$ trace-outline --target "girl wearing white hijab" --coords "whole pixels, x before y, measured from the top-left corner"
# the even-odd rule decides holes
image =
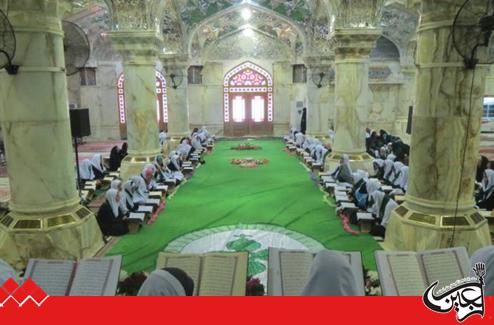
[[[376,179],[371,179],[367,182],[366,186],[367,188],[367,192],[369,196],[375,192],[381,189],[381,183]]]
[[[164,269],[160,269],[153,271],[142,285],[137,295],[140,296],[192,296],[194,291],[194,282],[184,271],[174,268],[166,268]]]
[[[86,181],[94,180],[95,178],[95,176],[93,170],[93,166],[90,160],[89,159],[85,159],[80,163],[79,168],[79,172],[81,179],[81,180]]]
[[[135,188],[135,190],[133,194],[133,200],[134,204],[139,204],[145,202],[148,198],[148,193],[147,186],[143,177],[139,176],[134,176],[130,178]]]
[[[485,265],[486,274],[484,280],[485,285],[484,292],[486,296],[494,296],[494,246],[489,246],[481,249],[476,252],[471,258],[471,263],[472,269],[476,263],[484,263]],[[475,274],[472,270],[470,275],[474,278]]]
[[[391,183],[393,187],[398,188],[400,187],[399,180],[400,182],[401,170],[403,166],[404,168],[404,164],[401,162],[395,162],[393,166],[393,174],[392,181]]]
[[[16,271],[7,263],[1,259],[0,260],[0,287],[8,280],[11,278],[19,284],[19,280],[18,280]]]
[[[95,179],[103,179],[105,170],[103,164],[102,154],[96,154],[92,157],[91,161],[92,167]]]
[[[174,179],[179,183],[185,178],[185,177],[181,171],[181,164],[180,157],[177,151],[172,151],[169,155],[169,162],[167,166],[167,167],[171,174]]]
[[[315,148],[315,156],[316,164],[323,164],[327,154],[329,153],[329,150],[322,144],[318,144]]]
[[[122,193],[121,194],[121,205],[125,207],[124,211],[134,211],[136,207],[136,206],[134,202],[134,195],[137,189],[135,185],[131,179],[124,184]]]
[[[408,166],[403,166],[401,169],[400,173],[399,184],[398,186],[405,192],[406,192],[408,188],[408,184],[409,168]]]
[[[109,189],[106,194],[106,200],[100,208],[97,215],[97,220],[103,234],[107,236],[120,236],[128,233],[128,226],[123,214],[120,208],[120,195],[118,191],[114,189]]]
[[[384,193],[380,191],[376,191],[371,194],[371,200],[370,204],[372,204],[371,209],[372,213],[374,213],[380,225],[385,229],[389,223],[391,217],[391,213],[394,209],[398,207],[397,203]],[[371,233],[372,235],[372,230]]]
[[[380,159],[375,159],[373,162],[374,172],[375,170],[375,177],[379,179],[383,179],[384,175],[384,169],[385,163],[384,165],[384,160]]]
[[[346,183],[352,185],[353,185],[353,177],[348,155],[345,154],[341,156],[340,162],[340,166],[330,175],[334,178],[339,182],[342,183]]]
[[[365,294],[359,291],[356,284],[357,280],[349,262],[345,257],[340,254],[326,250],[323,250],[317,254],[312,264],[309,276],[304,288],[302,291],[301,296],[362,296]]]
[[[394,175],[393,176],[394,168],[394,161],[396,157],[393,155],[388,155],[387,159],[384,162],[384,171],[383,180],[384,180],[390,184],[392,183]]]
[[[484,209],[490,211],[494,209],[494,170],[490,169],[486,169],[484,172],[484,177],[482,183],[482,191],[479,200],[477,204],[479,208]]]
[[[118,191],[120,195],[120,203],[119,201],[121,211],[125,216],[129,211],[129,209],[127,208],[125,199],[123,194],[123,185],[121,180],[117,179],[116,179],[111,182],[110,189],[114,189]]]
[[[295,134],[295,136],[296,146],[301,149],[305,141],[305,135],[303,133],[299,132]]]

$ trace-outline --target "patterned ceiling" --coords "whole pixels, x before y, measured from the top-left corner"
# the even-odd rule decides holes
[[[248,26],[257,34],[281,43],[296,56],[307,55],[321,55],[326,56],[331,54],[330,29],[330,18],[331,14],[329,0],[250,0],[164,0],[164,9],[160,17],[155,17],[160,20],[166,53],[187,53],[192,56],[198,56],[228,37],[234,37]],[[92,0],[74,0],[78,12],[69,19],[79,24],[88,32],[103,35],[112,28],[112,22],[107,3],[132,3],[136,16],[150,6],[148,2],[157,0]],[[418,16],[412,12],[400,9],[399,6],[393,5],[384,9],[381,24],[384,30],[384,35],[390,39],[399,47],[401,52],[405,52],[410,41],[414,36],[418,20]],[[253,13],[252,18],[247,22],[241,17],[243,8],[250,8]],[[97,41],[98,37],[92,36]]]

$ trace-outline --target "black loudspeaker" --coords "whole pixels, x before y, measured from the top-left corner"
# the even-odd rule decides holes
[[[70,114],[70,120],[72,137],[77,137],[79,138],[91,135],[90,126],[89,113],[89,109],[85,108],[86,109],[73,109],[69,110]]]
[[[408,122],[406,132],[406,133],[410,135],[412,134],[412,130],[413,114],[413,106],[411,106],[409,107]]]

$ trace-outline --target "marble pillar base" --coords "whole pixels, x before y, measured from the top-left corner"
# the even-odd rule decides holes
[[[407,251],[419,251],[462,246],[466,247],[470,254],[483,247],[491,245],[491,239],[487,220],[474,209],[465,212],[459,213],[456,219],[456,228],[454,238],[452,244],[451,241],[455,219],[454,215],[442,214],[424,214],[413,209],[409,203],[406,202],[394,210],[386,231],[386,237],[383,245],[386,250]]]
[[[17,269],[24,268],[30,258],[65,259],[79,259],[93,256],[104,246],[103,237],[94,215],[88,208],[78,205],[50,213],[36,214],[20,214],[12,211],[0,219],[0,257]]]
[[[147,164],[153,164],[154,161],[157,155],[161,154],[159,153],[156,154],[143,156],[137,156],[127,155],[122,162],[120,169],[120,178],[126,182],[130,177],[135,176],[141,175],[144,167]]]
[[[353,154],[348,153],[350,160],[350,165],[353,171],[359,170],[363,170],[369,173],[370,176],[374,175],[373,161],[373,157],[366,153],[359,153],[361,154],[351,153]],[[337,153],[333,152],[327,156],[325,163],[325,171],[333,171],[339,166],[341,157],[344,153]]]

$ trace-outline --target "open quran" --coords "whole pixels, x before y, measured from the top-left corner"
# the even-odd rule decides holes
[[[78,262],[69,260],[60,260],[30,259],[25,274],[25,278],[30,278],[35,282],[50,296],[115,296],[120,272],[122,256],[114,256],[112,257],[83,259]]]
[[[248,252],[232,253],[185,254],[163,252],[158,255],[157,266],[158,269],[169,267],[173,267],[181,269],[187,273],[194,281],[194,296],[244,296],[246,292]]]
[[[468,276],[469,272],[470,263],[468,254],[465,248],[450,248],[448,249],[441,249],[422,252],[393,252],[379,251],[375,252],[375,256],[383,295],[390,296],[421,296],[425,293],[426,288],[436,281],[439,281],[438,288],[442,288]]]
[[[268,285],[268,296],[299,296],[307,282],[311,267],[316,253],[308,251],[296,250],[289,250],[269,248]],[[361,296],[365,295],[361,252],[337,252],[347,258],[354,273],[357,283]]]

